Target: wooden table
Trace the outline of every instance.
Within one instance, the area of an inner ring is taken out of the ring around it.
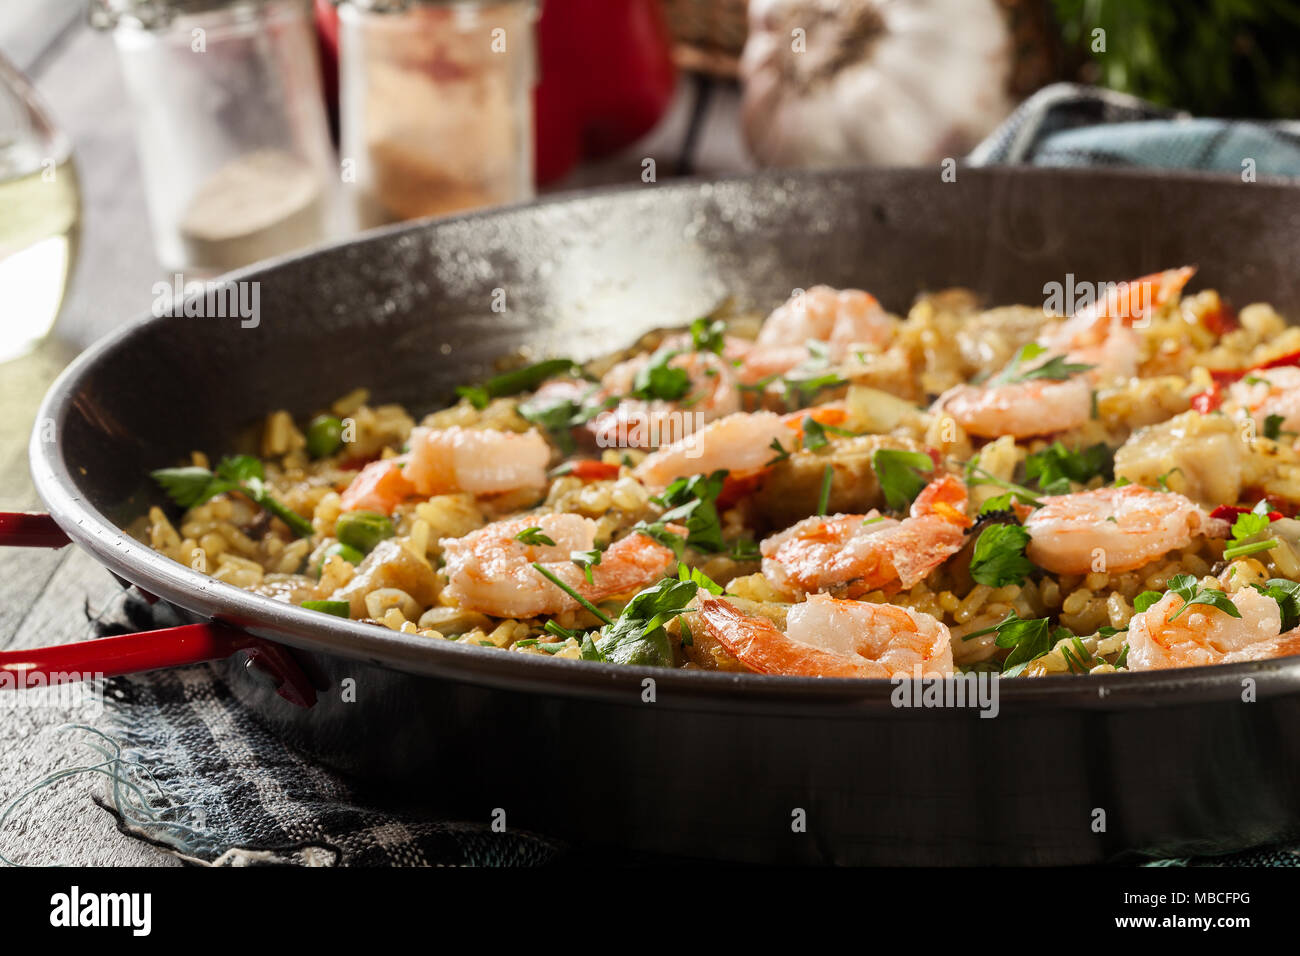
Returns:
[[[166,277],[152,250],[130,115],[111,40],[66,14],[62,31],[51,30],[48,20],[5,52],[27,71],[55,120],[72,136],[83,192],[83,242],[71,290],[51,339],[27,356],[0,366],[0,510],[40,510],[28,471],[26,448],[39,402],[51,381],[76,353],[123,322],[150,309],[153,282]],[[71,547],[58,551],[0,549],[0,649],[61,643],[90,637],[89,620],[111,604],[119,589],[114,579],[83,552]],[[681,170],[708,176],[748,169],[738,130],[737,92],[729,87],[700,87],[684,80],[671,112],[651,135],[620,155],[583,168],[558,188],[640,182],[642,158],[655,157],[661,179]],[[90,802],[98,783],[82,775],[39,793],[0,833],[0,854],[22,862],[97,865],[176,865],[170,855],[117,833],[109,816]],[[51,771],[86,762],[85,757],[58,728],[79,716],[66,710],[4,706],[0,711],[0,807]]]

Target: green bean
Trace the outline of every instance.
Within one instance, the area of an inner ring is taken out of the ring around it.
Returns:
[[[373,511],[360,510],[343,513],[338,519],[335,528],[335,535],[340,543],[349,546],[366,555],[381,541],[394,535],[395,530],[390,519],[382,514]]]

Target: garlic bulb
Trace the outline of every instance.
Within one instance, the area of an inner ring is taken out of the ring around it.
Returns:
[[[763,165],[820,166],[865,163],[888,165],[921,164],[963,154],[1005,118],[1012,106],[1006,89],[1012,65],[1010,35],[995,0],[749,0],[750,34],[740,63],[744,90],[741,121],[752,153]]]

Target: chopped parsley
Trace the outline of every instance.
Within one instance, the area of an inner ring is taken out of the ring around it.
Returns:
[[[539,401],[536,396],[519,404],[517,410],[520,416],[543,429],[566,455],[573,452],[575,445],[570,430],[588,422],[599,414],[615,406],[619,398],[611,396],[601,401],[592,401],[599,390],[599,386],[593,385],[582,397],[563,396]]]
[[[1262,499],[1251,511],[1240,514],[1236,517],[1232,529],[1232,541],[1223,553],[1224,560],[1230,560],[1275,548],[1278,543],[1276,537],[1251,541],[1268,530],[1271,523],[1269,515],[1270,509],[1267,499]]]
[[[773,465],[782,461],[786,460],[790,457],[791,452],[785,449],[782,445],[779,439],[774,438],[769,446],[777,454],[766,463],[765,467]]]
[[[963,641],[990,634],[996,634],[995,645],[1001,648],[1010,648],[1011,652],[1003,662],[1002,675],[1008,677],[1019,676],[1032,661],[1047,654],[1058,640],[1071,636],[1071,632],[1063,627],[1053,628],[1048,618],[1022,619],[1013,609],[999,624],[964,635]]]
[[[1012,510],[1016,496],[1014,492],[1007,492],[992,497],[984,501],[979,510],[978,517]]]
[[[570,558],[573,563],[582,569],[589,584],[594,584],[593,568],[601,563],[603,551],[597,547],[589,550],[577,550],[571,552]]]
[[[561,580],[552,572],[543,565],[534,561],[531,566],[544,577],[564,591],[598,619],[607,624],[613,624],[612,619],[569,585]]]
[[[1096,366],[1085,364],[1069,363],[1064,355],[1055,356],[1031,368],[1024,368],[1024,364],[1037,358],[1048,350],[1043,346],[1032,342],[1021,347],[1006,368],[989,382],[990,385],[1017,384],[1033,380],[1064,381],[1077,374],[1091,370]]]
[[[834,470],[831,464],[827,464],[823,470],[816,515],[825,515],[828,509],[832,483],[834,475]]]
[[[268,512],[282,521],[299,537],[310,537],[315,533],[311,521],[293,511],[270,494],[265,487],[263,464],[256,458],[248,454],[223,458],[214,471],[195,466],[154,470],[151,474],[171,500],[181,507],[187,509],[197,506],[219,494],[233,491],[241,493]]]
[[[762,392],[775,382],[782,382],[786,407],[792,409],[802,408],[812,404],[822,390],[847,384],[847,380],[831,369],[829,350],[826,343],[811,339],[805,343],[809,353],[808,358],[783,375],[769,375],[753,383],[739,385],[742,390]]]
[[[1265,585],[1252,585],[1261,593],[1274,599],[1278,604],[1281,617],[1281,631],[1285,633],[1300,625],[1300,584],[1283,578],[1268,579]]]
[[[970,575],[975,582],[993,587],[1002,587],[1009,584],[1021,584],[1035,567],[1025,555],[1025,548],[1030,539],[1029,533],[1020,525],[996,524],[985,528],[976,542],[970,565]]]
[[[514,537],[515,539],[526,545],[533,546],[555,546],[555,541],[543,532],[540,526],[533,526],[524,529]]]
[[[927,477],[936,469],[933,460],[925,453],[894,449],[881,448],[872,452],[871,463],[888,507],[895,511],[905,511],[927,483]]]
[[[654,354],[648,363],[640,368],[635,377],[632,396],[644,400],[678,401],[685,397],[692,387],[687,370],[670,365],[671,360],[677,356],[679,352],[668,350],[663,350]]]
[[[1276,414],[1271,414],[1265,417],[1263,432],[1266,438],[1276,441],[1280,440],[1283,433],[1282,425],[1285,420],[1284,416]]]
[[[1174,620],[1194,605],[1206,605],[1214,607],[1238,619],[1242,615],[1225,591],[1214,588],[1202,587],[1195,576],[1188,574],[1180,574],[1171,578],[1168,583],[1169,590],[1179,595],[1184,601],[1183,605],[1169,620]]]
[[[723,539],[721,525],[715,502],[721,491],[727,475],[726,470],[719,470],[707,475],[702,474],[675,480],[658,496],[650,500],[668,509],[660,518],[660,523],[683,523],[687,529],[686,545],[702,552],[715,553],[727,550],[727,546]]]
[[[1073,483],[1085,484],[1094,477],[1106,475],[1112,467],[1113,453],[1106,444],[1100,443],[1075,451],[1068,450],[1059,440],[1042,451],[1029,455],[1025,463],[1025,482],[1035,482],[1044,494],[1056,495],[1069,493]]]
[[[856,433],[839,427],[820,423],[810,415],[803,417],[802,424],[803,447],[808,450],[816,450],[825,447],[829,444],[828,434],[845,437],[856,437]],[[778,445],[779,440],[773,439]]]
[[[711,352],[715,354],[721,354],[724,348],[725,340],[726,323],[719,319],[710,320],[706,317],[701,317],[692,321],[690,328],[693,349],[697,352]]]
[[[602,637],[591,641],[590,651],[600,660],[612,663],[660,667],[670,667],[674,664],[672,645],[665,628],[668,623],[686,611],[701,587],[713,594],[722,594],[722,588],[697,569],[686,570],[685,565],[679,565],[679,578],[665,578],[640,592],[629,601],[618,619],[602,630]],[[588,641],[583,639],[584,657],[588,655]]]
[[[1159,601],[1164,596],[1160,593],[1155,591],[1145,591],[1135,596],[1133,604],[1135,611],[1139,613],[1144,612]]]

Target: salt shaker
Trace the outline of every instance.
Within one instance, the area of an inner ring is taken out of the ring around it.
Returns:
[[[364,227],[406,219],[526,200],[533,196],[533,87],[536,79],[535,2],[525,0],[339,0],[341,162],[344,182],[352,182],[356,222]]]
[[[112,32],[133,107],[147,202],[158,257],[167,268],[203,273],[221,272],[324,240],[335,232],[339,178],[324,106],[314,24],[308,0],[95,0],[91,22]]]

